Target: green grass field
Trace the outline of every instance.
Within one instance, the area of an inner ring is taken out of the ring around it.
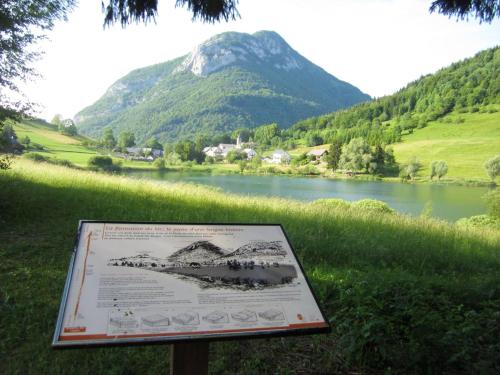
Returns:
[[[26,120],[14,123],[14,129],[19,139],[29,136],[31,142],[39,144],[43,146],[45,150],[34,150],[34,152],[39,153],[45,156],[61,160],[67,160],[80,167],[86,168],[88,159],[100,153],[96,150],[86,147],[81,143],[89,139],[83,136],[70,137],[59,133],[56,126],[40,120]],[[218,164],[216,165],[193,165],[190,169],[194,171],[212,171],[218,173],[230,173],[240,170],[236,164]],[[115,161],[121,163],[122,166],[129,169],[139,170],[156,169],[150,162],[114,158]],[[186,168],[183,166],[175,166],[169,168],[176,169]]]
[[[44,146],[46,150],[37,152],[53,158],[68,160],[76,165],[83,167],[87,165],[87,160],[92,156],[96,155],[97,152],[81,145],[85,138],[81,136],[73,137],[67,136],[59,133],[56,126],[51,124],[36,120],[29,121],[27,120],[22,122],[18,122],[14,124],[14,129],[19,139],[28,136],[31,142]]]
[[[210,372],[214,374],[271,374],[350,373],[362,374],[401,373],[495,374],[500,371],[500,235],[498,231],[465,229],[430,219],[409,217],[363,209],[350,210],[326,204],[310,204],[280,199],[241,197],[198,186],[184,185],[164,185],[28,161],[17,158],[12,170],[0,171],[0,346],[0,374],[19,374],[71,373],[80,374],[154,374],[167,372],[169,360],[167,347],[162,346],[54,351],[50,346],[60,300],[79,219],[131,220],[142,221],[283,223],[333,327],[332,334],[313,337],[238,341],[211,344]]]
[[[435,160],[445,160],[448,164],[449,170],[444,179],[490,181],[483,166],[486,160],[490,159],[496,155],[500,155],[500,112],[495,113],[470,113],[449,115],[444,119],[450,119],[452,123],[438,122],[431,122],[426,128],[415,130],[413,134],[403,136],[403,142],[393,145],[396,160],[400,163],[404,163],[414,156],[422,163],[422,169],[419,173],[420,178],[429,178],[430,163]],[[462,123],[455,123],[458,118],[464,119]]]

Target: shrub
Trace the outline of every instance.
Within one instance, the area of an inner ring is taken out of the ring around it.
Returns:
[[[455,223],[459,226],[464,227],[483,228],[500,229],[500,218],[495,217],[488,215],[478,215],[467,218],[461,218]]]
[[[24,157],[30,160],[37,162],[48,162],[50,158],[46,156],[36,153],[31,152],[29,153],[24,154]]]
[[[12,164],[12,158],[7,154],[3,155],[0,155],[0,170],[5,170],[10,169],[10,168]]]
[[[319,175],[320,173],[318,169],[312,165],[305,165],[305,166],[298,168],[298,170],[299,174],[304,175]]]
[[[165,168],[165,161],[162,157],[155,159],[152,165],[160,170],[164,170]]]
[[[431,170],[430,177],[432,181],[433,177],[437,176],[439,181],[444,175],[446,175],[448,171],[448,166],[446,162],[446,161],[441,160],[439,161],[433,161],[430,166],[430,172]]]
[[[90,169],[97,170],[102,170],[111,172],[112,171],[117,171],[121,170],[121,166],[117,164],[114,164],[112,158],[108,156],[105,156],[97,155],[90,158],[89,159],[87,163]]]
[[[367,211],[383,213],[388,213],[392,214],[395,213],[394,209],[393,209],[384,202],[378,200],[370,199],[361,199],[363,200],[356,201],[351,204],[352,209],[359,209]]]
[[[493,181],[497,178],[496,177],[500,175],[500,155],[496,155],[496,156],[490,159],[485,162],[484,167],[485,168],[488,175]]]

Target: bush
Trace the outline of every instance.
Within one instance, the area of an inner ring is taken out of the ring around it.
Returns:
[[[7,154],[3,155],[0,155],[0,170],[5,170],[10,169],[10,168],[12,164],[12,158]]]
[[[121,170],[121,166],[117,164],[114,164],[112,158],[108,156],[105,156],[97,155],[90,158],[89,159],[87,163],[90,169],[95,170],[102,170],[111,172],[112,171],[117,171]]]
[[[165,168],[165,161],[162,157],[155,159],[152,165],[160,170],[164,170]]]
[[[393,209],[384,202],[378,200],[370,199],[365,199],[357,201],[356,201],[351,204],[352,209],[357,209],[374,212],[384,213],[388,213],[392,214],[396,211]]]
[[[496,178],[496,177],[500,175],[500,155],[496,155],[496,156],[490,159],[485,162],[484,167],[485,168],[488,175],[492,180],[493,182]]]
[[[298,173],[302,175],[319,175],[320,173],[318,169],[312,165],[306,165],[297,169]]]
[[[31,160],[35,162],[49,162],[50,158],[40,154],[31,152],[29,153],[24,154],[24,158]]]
[[[467,218],[461,218],[455,223],[459,226],[464,227],[483,228],[500,229],[500,218],[495,217],[488,215],[478,215]]]

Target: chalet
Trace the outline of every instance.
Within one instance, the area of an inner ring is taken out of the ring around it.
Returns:
[[[254,158],[257,154],[257,153],[254,149],[250,148],[246,148],[242,150],[247,156],[247,160],[250,160]]]
[[[316,149],[308,152],[307,155],[308,156],[312,157],[315,160],[321,160],[325,158],[328,154],[328,150],[324,149]]]
[[[278,148],[272,155],[272,162],[276,164],[287,164],[290,162],[291,158],[290,153],[289,155],[286,151],[279,149]]]

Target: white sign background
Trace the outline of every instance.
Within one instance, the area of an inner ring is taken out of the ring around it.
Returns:
[[[180,341],[199,338],[239,337],[266,334],[300,334],[329,331],[329,326],[320,310],[288,241],[280,225],[232,225],[92,222],[82,221],[66,284],[53,343],[55,347],[164,341]]]

